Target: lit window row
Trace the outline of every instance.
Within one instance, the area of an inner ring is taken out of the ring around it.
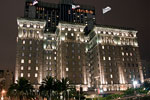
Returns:
[[[27,42],[24,40],[21,42],[24,44]],[[29,41],[29,44],[32,44],[32,41]]]
[[[115,35],[126,37],[124,36],[131,37],[136,37],[136,34],[132,35],[134,34],[124,33],[112,32],[100,31],[95,32],[100,34],[100,33],[104,34]]]
[[[21,59],[21,62],[22,64],[25,63],[24,59]],[[31,60],[28,60],[29,65],[31,62]]]
[[[76,28],[68,28],[68,31],[71,31],[73,29],[74,31],[78,31],[77,30]],[[80,28],[80,32],[83,32],[85,30],[82,28]],[[61,30],[65,30],[64,26],[63,28],[62,26]],[[66,29],[67,29],[67,28],[66,27]]]
[[[39,69],[39,67],[35,67],[35,70],[38,71]],[[21,66],[21,70],[24,70],[24,66]],[[31,68],[32,67],[28,66],[28,70],[31,70]]]
[[[113,58],[109,57],[108,56],[108,60],[111,60]],[[103,57],[103,60],[106,60],[106,57]]]
[[[39,74],[35,73],[34,77],[38,77],[38,75]],[[23,77],[24,77],[24,73],[21,73],[20,76]],[[29,72],[27,75],[29,78],[31,76]]]
[[[130,56],[128,55],[132,56],[134,54],[130,53],[127,53],[122,52],[122,56],[124,56],[126,54],[126,56]]]

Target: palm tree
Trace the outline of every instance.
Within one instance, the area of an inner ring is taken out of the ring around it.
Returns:
[[[56,79],[55,78],[54,85],[53,91],[54,90],[53,98],[57,100],[60,100],[60,93],[62,92],[61,85],[61,81]]]
[[[61,89],[63,93],[64,97],[64,100],[67,95],[65,94],[67,94],[67,90],[69,89],[69,82],[67,78],[62,78],[61,83]]]
[[[19,97],[20,100],[23,100],[23,98],[31,99],[35,97],[34,89],[32,85],[28,82],[29,81],[24,78],[18,78],[20,79],[16,82],[18,83],[13,83],[9,88],[7,94],[7,96],[14,97]]]
[[[54,80],[51,76],[47,76],[44,80],[43,78],[43,81],[40,87],[39,88],[40,95],[44,98],[45,97],[49,100],[51,100],[52,92],[54,88],[53,85],[54,87]]]

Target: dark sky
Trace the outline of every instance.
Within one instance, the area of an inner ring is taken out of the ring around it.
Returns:
[[[96,10],[96,23],[98,24],[115,25],[115,26],[130,27],[136,29],[138,32],[138,38],[140,49],[141,58],[143,59],[150,60],[150,0],[74,0],[76,3],[83,4],[91,5],[95,6]],[[16,45],[17,28],[16,21],[17,17],[19,17],[23,16],[24,8],[24,4],[25,0],[0,0],[0,69],[6,68],[14,70],[15,65]],[[112,11],[107,13],[108,14],[102,15],[101,9],[109,5],[112,9]],[[44,1],[49,2],[58,3],[58,0],[41,0]]]

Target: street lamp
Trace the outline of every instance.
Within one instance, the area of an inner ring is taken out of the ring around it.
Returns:
[[[4,100],[4,93],[7,91],[3,90],[2,90],[1,94],[2,94],[1,100]]]
[[[69,89],[67,90],[68,94],[68,100],[69,100],[69,92],[70,90]]]

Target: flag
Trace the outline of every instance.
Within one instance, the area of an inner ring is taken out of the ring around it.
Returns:
[[[107,6],[107,7],[102,9],[103,14],[104,14],[110,11],[111,9],[111,7]]]
[[[72,9],[75,9],[80,7],[80,5],[72,5]]]
[[[35,0],[33,1],[33,5],[35,5],[39,2],[36,0]]]

